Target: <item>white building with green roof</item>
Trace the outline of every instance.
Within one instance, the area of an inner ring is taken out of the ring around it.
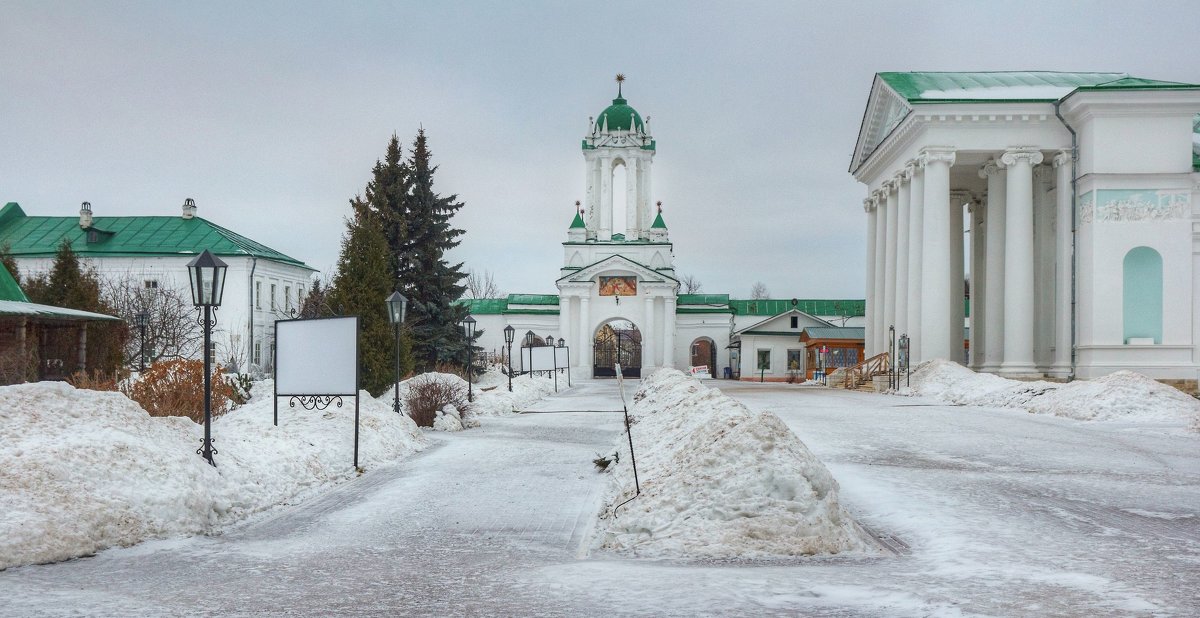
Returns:
[[[504,350],[503,330],[510,325],[517,332],[514,347],[520,347],[528,334],[536,345],[549,340],[571,347],[571,366],[585,375],[612,376],[618,361],[629,376],[648,368],[706,366],[713,375],[722,376],[727,366],[735,375],[783,381],[792,370],[803,376],[805,353],[799,336],[805,327],[860,326],[864,309],[863,300],[733,300],[726,294],[680,294],[671,240],[660,203],[652,200],[652,163],[657,148],[648,123],[624,98],[619,88],[617,98],[596,117],[591,118],[583,142],[585,201],[578,203],[563,246],[564,259],[556,281],[557,295],[513,294],[504,299],[481,299],[464,301],[484,332],[480,345],[489,350]],[[624,191],[624,212],[614,204],[619,191]],[[624,171],[624,187],[613,181],[618,170]]]
[[[188,199],[178,214],[158,216],[95,216],[89,203],[84,203],[78,216],[30,216],[16,203],[9,202],[0,209],[0,247],[7,247],[24,274],[48,273],[61,242],[69,241],[74,251],[103,278],[130,277],[146,288],[175,287],[189,297],[186,264],[206,248],[228,264],[223,302],[218,312],[213,339],[220,362],[233,362],[244,372],[250,364],[266,369],[272,360],[274,320],[296,313],[316,271],[305,263],[198,216],[194,202]],[[154,345],[152,333],[147,344]]]
[[[867,189],[867,355],[886,351],[889,327],[911,336],[913,361],[947,357],[979,370],[1014,376],[1096,377],[1120,369],[1133,369],[1160,379],[1196,382],[1200,362],[1200,85],[1144,79],[1121,73],[1031,72],[886,72],[875,76],[849,170]],[[968,276],[971,289],[969,347],[960,347],[964,322],[963,279]]]

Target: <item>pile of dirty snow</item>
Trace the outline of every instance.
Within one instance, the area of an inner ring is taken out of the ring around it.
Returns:
[[[756,558],[873,551],[875,545],[838,502],[838,484],[824,466],[774,413],[755,413],[722,393],[676,370],[661,369],[643,380],[630,412],[636,420],[632,427],[642,494],[614,513],[614,507],[634,496],[635,486],[625,434],[616,443],[620,462],[610,465],[612,479],[600,517],[594,547],[651,557],[724,558]]]
[[[272,426],[271,384],[256,385],[251,402],[212,421],[217,468],[197,455],[204,427],[182,417],[152,417],[121,393],[81,390],[64,383],[46,382],[0,387],[0,505],[0,569],[18,565],[56,561],[89,554],[111,546],[127,546],[151,538],[208,533],[277,504],[297,500],[324,487],[353,478],[353,399],[320,412],[288,407],[287,399],[280,399],[280,426]],[[409,418],[398,415],[363,392],[361,396],[360,466],[368,468],[396,461],[424,447],[427,441]]]
[[[1034,413],[1050,414],[1081,420],[1112,420],[1162,422],[1188,421],[1194,424],[1200,423],[1200,401],[1177,390],[1138,373],[1122,370],[1094,380],[1080,380],[1065,384],[1042,381],[1016,381],[989,374],[977,373],[958,364],[943,360],[933,360],[921,364],[911,375],[911,387],[901,389],[898,394],[925,396],[956,404],[981,406],[1018,408]]]

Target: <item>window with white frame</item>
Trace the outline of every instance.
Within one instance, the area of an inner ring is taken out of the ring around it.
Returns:
[[[761,370],[771,370],[771,349],[757,349],[757,362],[756,369]]]
[[[270,308],[273,312],[277,308],[276,301],[276,284],[270,284]]]
[[[144,289],[158,289],[159,285],[158,281],[154,279],[144,280]]]
[[[262,285],[260,281],[255,281],[255,308],[262,310],[261,295],[261,291]]]
[[[254,345],[253,356],[253,363],[256,365],[261,365],[261,359],[262,345],[260,341],[256,341]]]
[[[284,291],[284,302],[285,310],[290,312],[292,308],[291,299],[291,286],[285,286]]]

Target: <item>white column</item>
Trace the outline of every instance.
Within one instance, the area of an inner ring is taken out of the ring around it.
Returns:
[[[641,216],[641,222],[640,229],[648,235],[648,231],[650,230],[658,210],[654,206],[652,192],[652,159],[647,157],[640,162],[639,167],[639,177],[641,184],[639,192],[639,205]]]
[[[884,282],[884,322],[882,326],[883,344],[880,351],[886,351],[889,347],[888,329],[895,325],[896,295],[896,268],[898,224],[898,181],[894,178],[883,184],[886,193],[887,217],[886,224]]]
[[[1007,187],[1004,292],[1004,357],[1000,370],[1002,374],[1016,376],[1033,376],[1036,372],[1034,361],[1034,285],[1033,188],[1032,167],[1043,160],[1042,153],[1032,149],[1008,149],[1000,160],[1007,168]]]
[[[874,273],[876,309],[873,313],[873,354],[878,354],[884,351],[884,342],[886,330],[885,319],[885,296],[884,291],[886,275],[885,259],[886,253],[885,243],[888,214],[885,195],[880,191],[876,191],[871,195],[874,202],[877,216],[875,242],[875,268]]]
[[[1073,202],[1071,170],[1071,153],[1061,150],[1052,160],[1057,173],[1056,203],[1057,211],[1055,256],[1056,268],[1055,295],[1055,348],[1054,359],[1051,369],[1051,376],[1063,378],[1071,375],[1071,325],[1072,319],[1071,296],[1072,277],[1071,258],[1071,237],[1073,221]]]
[[[950,276],[952,284],[952,290],[949,309],[950,313],[949,336],[952,342],[956,342],[951,360],[966,365],[963,347],[963,328],[965,324],[964,297],[965,266],[964,235],[964,206],[969,200],[968,194],[962,193],[951,194],[949,213],[950,220],[949,243],[951,253],[950,264]]]
[[[558,336],[569,342],[573,340],[570,333],[571,324],[570,297],[560,293],[559,302],[558,329]]]
[[[631,157],[625,162],[626,172],[626,189],[625,235],[626,239],[637,239],[643,237],[639,228],[638,221],[637,184],[639,171],[637,159]]]
[[[924,149],[921,156],[925,164],[923,215],[924,219],[923,234],[924,248],[922,258],[922,320],[921,333],[923,337],[922,349],[923,359],[956,359],[955,348],[949,336],[951,319],[949,313],[953,295],[950,266],[951,259],[950,236],[950,203],[949,196],[950,182],[949,171],[955,160],[955,151],[947,148]],[[957,347],[961,351],[961,337]]]
[[[986,209],[982,200],[974,200],[969,208],[970,216],[969,220],[971,249],[969,321],[970,325],[970,350],[969,367],[978,371],[983,364],[986,332],[986,278],[985,265],[987,260],[985,231]]]
[[[655,327],[656,321],[654,312],[655,298],[647,295],[644,299],[644,316],[643,320],[644,326],[642,333],[644,339],[643,348],[643,356],[642,361],[643,367],[648,369],[657,366],[655,362],[657,355],[654,350],[654,339],[653,335],[657,333]]]
[[[587,295],[580,295],[579,325],[578,332],[579,341],[576,349],[579,356],[578,365],[582,367],[591,367],[594,356],[592,350],[593,339],[590,326],[589,305],[589,301],[590,289]],[[590,373],[585,377],[592,377]]]
[[[908,241],[909,249],[908,266],[907,303],[909,350],[911,361],[914,365],[924,359],[921,355],[922,335],[922,265],[923,245],[924,161],[919,159],[914,164],[912,176],[909,185],[910,193],[908,223],[909,232]]]
[[[908,315],[907,308],[909,237],[910,184],[913,171],[913,166],[910,161],[899,176],[897,200],[897,223],[895,288],[895,325],[897,338],[907,332]]]
[[[1004,333],[1004,294],[1005,268],[1007,184],[1006,173],[996,160],[991,160],[980,169],[979,175],[987,180],[986,233],[985,243],[988,251],[984,277],[984,316],[986,320],[984,327],[984,354],[980,370],[993,373],[998,371],[1003,360]]]
[[[865,337],[864,338],[865,352],[866,358],[876,354],[874,338],[875,332],[874,316],[877,311],[875,294],[876,260],[876,252],[875,239],[877,232],[877,214],[873,199],[869,198],[863,200],[863,206],[868,218],[867,247],[865,291],[866,305]]]
[[[601,157],[600,162],[600,212],[598,234],[598,239],[604,241],[611,240],[613,225],[613,176],[612,159],[608,157]]]
[[[664,336],[662,367],[675,368],[674,353],[676,298],[673,294],[664,298],[663,332]]]

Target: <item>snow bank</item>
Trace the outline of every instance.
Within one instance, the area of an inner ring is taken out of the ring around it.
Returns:
[[[121,393],[81,390],[64,383],[44,383],[0,387],[0,518],[0,567],[56,561],[89,554],[108,547],[130,545],[150,538],[207,533],[259,511],[353,477],[353,401],[321,412],[292,408],[280,399],[280,427],[272,427],[271,384],[255,385],[255,400],[213,421],[216,469],[196,454],[204,428],[183,417],[152,417]],[[360,465],[367,467],[396,461],[425,446],[425,438],[412,422],[362,392],[361,405]]]
[[[616,441],[621,461],[609,467],[613,476],[600,518],[595,546],[643,556],[705,558],[754,558],[870,551],[874,545],[838,502],[838,485],[829,472],[774,413],[756,413],[723,394],[676,370],[662,369],[645,378],[633,401],[634,437],[642,494],[613,514],[613,508],[634,495],[634,481],[625,434]]]
[[[1082,420],[1167,421],[1189,420],[1195,428],[1200,422],[1200,401],[1177,390],[1138,373],[1122,370],[1094,380],[1082,380],[1064,384],[1041,381],[1016,381],[989,374],[979,374],[956,363],[943,360],[933,360],[921,364],[911,376],[911,387],[903,389],[898,394],[928,396],[950,403],[979,406],[1020,408],[1033,413],[1049,414]]]

